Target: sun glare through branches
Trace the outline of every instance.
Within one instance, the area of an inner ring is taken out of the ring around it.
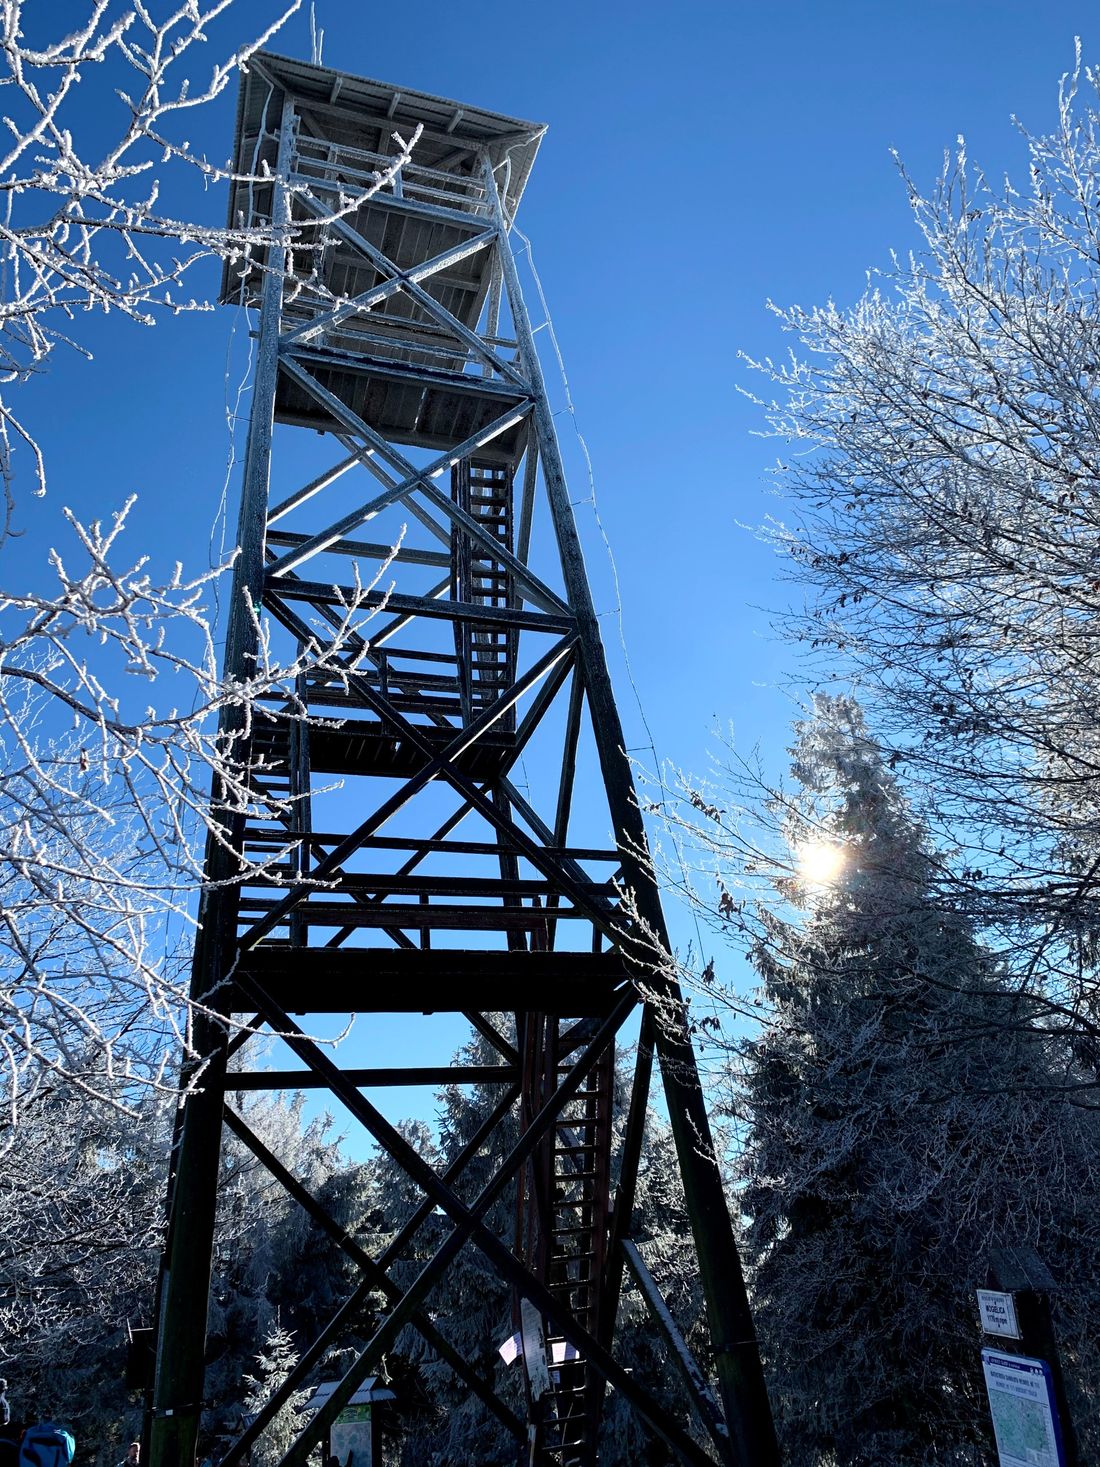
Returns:
[[[847,863],[846,850],[840,845],[830,841],[814,840],[800,845],[795,852],[800,878],[809,885],[819,887],[831,885],[843,874]]]

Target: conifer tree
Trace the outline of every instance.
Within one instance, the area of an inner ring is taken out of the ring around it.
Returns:
[[[243,1377],[248,1389],[244,1402],[245,1412],[254,1414],[264,1405],[274,1390],[281,1386],[299,1359],[290,1332],[277,1322],[269,1330],[255,1361],[255,1373]],[[309,1397],[309,1391],[296,1391],[280,1410],[251,1452],[250,1467],[276,1467],[304,1425],[302,1408]]]
[[[127,1327],[151,1325],[164,1218],[164,1198],[172,1119],[172,1099],[148,1090],[125,1097],[132,1107],[98,1105],[64,1084],[33,1098],[21,1120],[19,1162],[0,1171],[0,1375],[6,1376],[14,1415],[68,1420],[77,1428],[79,1459],[111,1467],[140,1429],[141,1396],[126,1389]],[[231,1139],[224,1148],[208,1338],[206,1445],[213,1456],[239,1431],[245,1407],[244,1376],[283,1372],[301,1340],[311,1340],[353,1285],[337,1248],[240,1144]],[[328,1132],[327,1118],[306,1119],[301,1096],[236,1098],[250,1126],[349,1231],[357,1227],[370,1204],[370,1169],[350,1164]],[[293,1288],[279,1293],[279,1281],[290,1280]]]
[[[818,698],[812,718],[796,726],[793,767],[796,791],[786,804],[782,828],[798,868],[776,882],[788,912],[762,909],[750,957],[762,979],[769,1014],[761,1033],[743,1046],[745,1139],[742,1200],[760,1332],[789,1461],[816,1467],[907,1467],[987,1461],[974,1289],[984,1284],[990,1245],[1025,1241],[1035,1246],[1064,1286],[1059,1324],[1078,1401],[1095,1393],[1097,1207],[1097,1131],[1092,1112],[1068,1104],[1053,1048],[1015,1018],[1018,1002],[964,920],[953,914],[938,892],[939,863],[850,698]],[[1086,1412],[1084,1435],[1096,1435]]]

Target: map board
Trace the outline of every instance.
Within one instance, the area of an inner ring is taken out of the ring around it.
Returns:
[[[348,1405],[332,1425],[330,1435],[331,1451],[345,1467],[372,1467],[372,1408],[370,1403]]]
[[[1065,1467],[1050,1369],[1044,1361],[983,1348],[982,1361],[998,1452],[999,1467]]]

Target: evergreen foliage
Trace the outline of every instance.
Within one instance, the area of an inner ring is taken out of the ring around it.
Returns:
[[[1060,1330],[1070,1359],[1084,1434],[1096,1446],[1096,1368],[1098,1131],[1093,1113],[1067,1103],[1049,1045],[1013,1021],[1016,999],[967,923],[945,906],[937,890],[937,860],[852,699],[818,698],[813,718],[797,726],[792,769],[797,789],[785,807],[783,832],[805,871],[778,880],[780,896],[802,914],[762,910],[751,957],[763,981],[770,1014],[760,1035],[745,1043],[743,1191],[757,1317],[789,1461],[833,1467],[926,1467],[987,1461],[974,1288],[984,1285],[990,1245],[1023,1241],[1034,1245],[1062,1284]],[[839,853],[834,875],[815,883],[806,854],[824,844]]]
[[[292,1336],[283,1326],[276,1324],[269,1330],[256,1360],[256,1375],[246,1375],[244,1379],[248,1389],[244,1402],[245,1413],[254,1414],[264,1405],[275,1389],[281,1386],[298,1360]],[[306,1391],[297,1391],[279,1411],[250,1454],[250,1467],[276,1467],[304,1424],[302,1408],[310,1393]]]
[[[172,1104],[156,1092],[142,1092],[131,1114],[63,1087],[35,1099],[21,1119],[19,1163],[0,1172],[0,1364],[15,1417],[69,1420],[76,1427],[80,1460],[114,1467],[141,1426],[141,1397],[125,1388],[128,1325],[151,1325],[162,1236]],[[234,1140],[224,1145],[209,1324],[207,1450],[213,1453],[240,1428],[247,1408],[241,1380],[285,1370],[296,1340],[312,1338],[351,1287],[344,1260],[268,1173]],[[306,1121],[300,1098],[236,1098],[249,1124],[350,1231],[367,1208],[368,1168],[348,1165],[324,1120]]]

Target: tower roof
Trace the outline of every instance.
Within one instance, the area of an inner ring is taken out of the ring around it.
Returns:
[[[233,154],[234,173],[254,174],[274,167],[276,146],[269,134],[276,128],[283,98],[289,91],[316,135],[345,146],[392,153],[391,134],[395,131],[408,138],[419,123],[424,129],[414,161],[429,168],[455,168],[464,156],[486,148],[494,165],[508,158],[511,165],[506,181],[498,181],[508,213],[514,215],[546,125],[503,115],[475,106],[261,50],[249,60],[240,82]],[[233,224],[248,214],[247,184],[231,189],[229,217]]]

